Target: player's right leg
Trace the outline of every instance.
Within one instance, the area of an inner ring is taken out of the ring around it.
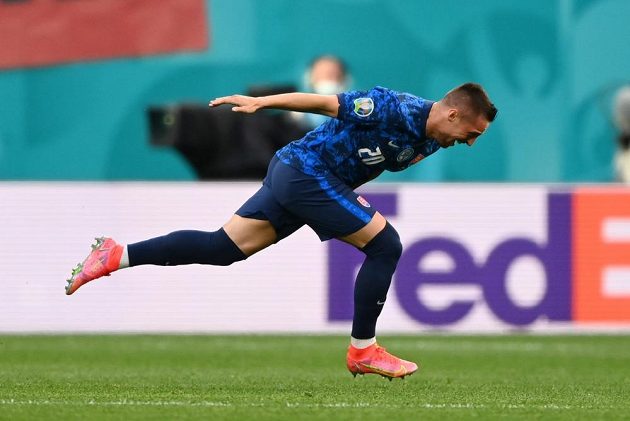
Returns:
[[[167,235],[123,246],[108,238],[98,239],[89,256],[74,269],[66,287],[66,292],[69,296],[86,283],[107,275],[116,270],[128,267],[148,264],[165,266],[171,265],[201,264],[226,266],[244,259],[289,235],[304,224],[287,212],[277,202],[266,179],[262,187],[240,208],[222,228],[214,232],[192,231],[177,231]],[[272,160],[269,171],[273,171],[276,161]]]
[[[234,215],[222,228],[214,232],[194,231],[190,230],[173,232],[167,235],[124,246],[109,238],[97,238],[88,257],[74,269],[66,287],[66,294],[71,295],[84,284],[123,268],[147,264],[167,266],[198,264],[225,266],[244,259],[274,243],[276,239],[276,233],[269,221],[246,218]]]

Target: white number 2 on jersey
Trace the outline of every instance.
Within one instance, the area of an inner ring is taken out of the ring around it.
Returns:
[[[379,163],[385,161],[385,157],[382,154],[380,147],[376,147],[374,151],[368,148],[362,148],[358,150],[359,156],[366,165],[374,165]]]

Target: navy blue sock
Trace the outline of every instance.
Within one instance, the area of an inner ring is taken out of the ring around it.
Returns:
[[[380,232],[365,246],[361,250],[366,254],[366,258],[358,273],[354,290],[354,313],[352,329],[352,337],[359,339],[369,339],[375,337],[376,323],[383,307],[395,268],[402,252],[402,246],[397,232],[388,222],[384,229]]]
[[[175,265],[200,264],[226,266],[232,263],[248,258],[227,235],[222,228],[214,232],[207,232],[187,230],[173,232],[167,235],[128,245],[129,262],[130,266],[134,266],[150,264],[164,266]]]

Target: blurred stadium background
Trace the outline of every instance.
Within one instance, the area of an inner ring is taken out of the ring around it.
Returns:
[[[350,326],[353,277],[361,256],[339,242],[322,243],[307,229],[234,267],[134,268],[84,288],[75,297],[65,297],[62,287],[74,264],[85,256],[90,239],[104,233],[127,243],[179,229],[216,229],[259,186],[260,158],[273,152],[275,137],[293,134],[283,113],[239,118],[205,110],[206,101],[226,94],[304,89],[304,71],[310,60],[321,54],[336,54],[348,64],[354,90],[380,85],[434,99],[461,82],[474,81],[483,84],[500,110],[496,121],[474,148],[458,148],[437,154],[402,173],[386,174],[361,191],[399,228],[405,249],[380,326],[383,335],[406,334],[393,342],[418,358],[445,364],[439,357],[475,354],[498,373],[527,380],[503,395],[500,387],[484,392],[482,385],[501,380],[434,371],[414,387],[426,400],[408,390],[405,399],[390,406],[442,416],[557,416],[621,417],[630,410],[622,395],[630,392],[626,347],[630,323],[630,192],[615,173],[614,162],[621,149],[613,104],[618,91],[629,84],[630,3],[624,0],[438,1],[395,0],[162,0],[0,0],[0,335],[0,418],[46,416],[50,404],[63,405],[64,377],[58,373],[59,352],[76,352],[84,338],[50,339],[51,349],[26,334],[126,333],[347,334]],[[168,416],[200,415],[193,410],[222,410],[217,416],[237,416],[239,411],[262,409],[271,419],[290,403],[301,417],[345,408],[348,418],[384,406],[360,393],[342,402],[315,387],[316,403],[290,392],[309,388],[296,380],[269,400],[240,405],[227,394],[214,399],[213,390],[190,390],[178,383],[180,394],[133,395],[140,384],[169,381],[148,376],[130,387],[123,399],[147,399],[145,407],[169,406],[192,411]],[[79,401],[125,406],[115,387],[128,372],[103,380],[106,386],[89,388],[89,377],[76,371],[70,381],[89,389]],[[524,355],[579,365],[554,372],[553,365],[522,364],[536,378],[510,370]],[[580,333],[609,334],[602,349],[597,338],[514,338],[514,332],[551,335]],[[236,341],[211,339],[235,354],[266,345],[263,338]],[[427,334],[498,334],[486,350],[483,339],[445,339]],[[148,338],[159,349],[183,352],[166,336]],[[453,394],[449,379],[440,395],[428,387],[447,378],[462,382]],[[267,358],[249,375],[254,382],[274,375],[263,371]],[[230,363],[229,355],[222,360],[224,374],[248,368]],[[474,403],[461,399],[466,390],[482,391]],[[579,367],[598,367],[607,377],[596,378]],[[361,385],[361,392],[385,393],[379,386]],[[120,350],[94,340],[91,349]],[[134,344],[114,336],[128,354]],[[340,369],[318,380],[331,383]],[[32,380],[28,388],[15,379],[21,376]],[[106,360],[97,367],[117,373]],[[240,388],[222,378],[222,388]],[[84,412],[85,416],[107,416],[106,412]],[[200,369],[191,363],[181,373]],[[561,385],[544,383],[554,376]]]
[[[320,53],[334,53],[347,60],[357,89],[366,89],[377,84],[435,99],[455,85],[471,79],[485,85],[500,108],[502,117],[475,150],[441,154],[417,167],[383,180],[412,181],[608,182],[614,178],[611,165],[615,144],[609,102],[611,90],[628,81],[629,56],[624,54],[628,32],[628,3],[621,0],[540,0],[507,3],[491,0],[468,3],[455,0],[439,2],[356,0],[290,1],[220,0],[205,4],[206,28],[190,25],[186,13],[173,13],[173,18],[149,15],[145,22],[137,12],[129,16],[139,20],[125,25],[168,42],[172,51],[178,44],[159,35],[168,31],[172,37],[192,26],[201,34],[190,34],[191,40],[180,39],[180,48],[191,51],[169,53],[145,40],[120,53],[134,57],[81,61],[81,55],[98,56],[89,46],[74,45],[87,37],[82,31],[94,30],[93,12],[75,29],[77,38],[60,38],[68,44],[53,46],[66,51],[70,63],[24,68],[19,63],[39,63],[52,56],[19,38],[53,37],[55,28],[31,31],[31,25],[38,29],[37,19],[65,19],[52,11],[84,7],[78,2],[51,2],[46,14],[28,13],[29,25],[3,26],[3,55],[0,88],[2,92],[0,177],[9,180],[192,180],[196,177],[187,162],[173,150],[151,148],[145,112],[148,106],[189,101],[205,103],[211,97],[245,91],[253,84],[299,82],[307,62]],[[1,1],[3,20],[17,9],[38,1]],[[123,5],[118,17],[118,22],[126,20]],[[113,28],[102,35],[115,40]],[[143,55],[144,50],[161,55]],[[115,56],[116,50],[101,53]],[[91,157],[88,166],[83,157]]]

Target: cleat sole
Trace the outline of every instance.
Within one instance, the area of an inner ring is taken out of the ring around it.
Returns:
[[[71,290],[75,280],[75,277],[83,270],[84,262],[80,263],[78,263],[76,267],[72,270],[71,274],[71,278],[66,280],[68,284],[65,288],[66,295],[70,295],[72,294]]]
[[[408,372],[402,375],[390,375],[383,372],[369,371],[371,372],[355,371],[350,371],[350,372],[356,379],[357,375],[363,376],[366,374],[376,374],[382,377],[391,381],[395,378],[399,378],[403,380],[407,377],[412,375],[417,372],[420,368],[419,366],[417,369],[411,372]],[[358,367],[357,365],[357,369],[361,369]]]
[[[91,246],[92,251],[97,250],[105,241],[105,237],[97,237],[99,238],[95,238],[96,243],[92,245]]]

